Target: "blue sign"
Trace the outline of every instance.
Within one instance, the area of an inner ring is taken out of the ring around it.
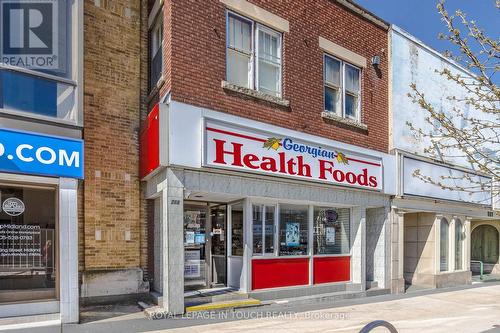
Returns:
[[[0,171],[14,173],[32,174],[83,179],[84,175],[83,154],[83,140],[49,136],[35,133],[17,131],[4,129],[0,129]]]

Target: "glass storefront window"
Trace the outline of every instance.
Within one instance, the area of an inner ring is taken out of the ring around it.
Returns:
[[[274,253],[274,235],[275,207],[273,206],[266,206],[265,209],[264,229],[265,245],[265,252],[266,254],[270,254]]]
[[[262,226],[262,214],[263,206],[259,205],[254,205],[252,206],[253,234],[253,255],[261,255],[263,247]]]
[[[442,218],[440,224],[440,271],[448,271],[449,251],[449,224],[447,219],[446,218]]]
[[[24,112],[40,116],[53,118],[71,122],[76,122],[75,97],[75,87],[71,85],[51,80],[36,76],[9,70],[4,70],[0,68],[0,109],[4,109],[8,111]]]
[[[244,227],[243,220],[243,204],[236,204],[231,206],[231,240],[232,246],[231,250],[232,250],[231,254],[234,256],[243,256],[243,243],[244,245],[243,232]]]
[[[269,254],[273,254],[275,249],[274,242],[275,206],[254,205],[252,206],[253,212],[253,254],[256,255]]]
[[[455,222],[455,270],[461,270],[463,269],[462,265],[463,259],[463,250],[464,236],[463,225],[462,223],[458,218]]]
[[[298,255],[307,255],[308,245],[308,206],[291,205],[287,204],[283,204],[279,206],[279,240],[280,244],[279,251],[279,256]]]
[[[0,199],[1,203],[0,220],[0,303],[52,299],[57,297],[56,288],[57,280],[57,250],[56,196],[54,189],[48,189],[8,186],[0,186]]]
[[[350,254],[350,210],[347,208],[337,209],[339,208],[334,208],[314,207],[314,254]]]

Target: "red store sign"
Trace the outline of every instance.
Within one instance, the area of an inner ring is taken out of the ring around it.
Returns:
[[[205,130],[204,153],[204,166],[304,179],[320,182],[376,190],[382,190],[382,163],[381,159],[335,148],[320,145],[289,137],[241,127],[206,119],[204,126]]]

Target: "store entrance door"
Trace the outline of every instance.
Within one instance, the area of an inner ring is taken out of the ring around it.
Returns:
[[[226,225],[227,216],[226,211],[226,205],[220,205],[210,209],[210,213],[211,231],[210,235],[211,247],[210,251],[211,261],[211,287],[221,286],[225,286],[227,281],[227,265],[226,246],[227,242]]]
[[[184,211],[184,280],[185,290],[193,290],[216,287],[225,286],[227,281],[227,263],[226,250],[227,244],[226,223],[226,205],[196,204],[186,204]]]

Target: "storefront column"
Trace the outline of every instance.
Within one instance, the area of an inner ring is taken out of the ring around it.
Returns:
[[[391,217],[391,287],[391,292],[396,294],[400,293],[404,293],[405,289],[404,272],[404,212],[393,210]]]
[[[352,207],[352,227],[351,231],[352,247],[351,265],[352,277],[352,282],[361,285],[361,290],[366,290],[366,207]]]
[[[163,257],[163,295],[161,305],[165,311],[171,314],[180,314],[184,313],[184,249],[183,242],[184,238],[183,231],[183,206],[184,188],[182,183],[178,178],[174,171],[167,169],[166,174],[166,180],[161,184],[162,226],[162,237],[161,237]]]
[[[60,311],[62,323],[76,323],[79,319],[79,301],[78,278],[78,221],[77,198],[77,189],[78,181],[74,179],[61,178],[59,182],[59,191],[58,195],[59,199],[59,228],[60,248],[59,252],[60,272]]]
[[[472,231],[471,224],[471,219],[470,217],[466,217],[464,222],[465,232],[465,241],[464,248],[465,246],[464,253],[465,262],[464,265],[464,270],[470,271],[471,269],[470,265],[471,257],[471,235]]]

